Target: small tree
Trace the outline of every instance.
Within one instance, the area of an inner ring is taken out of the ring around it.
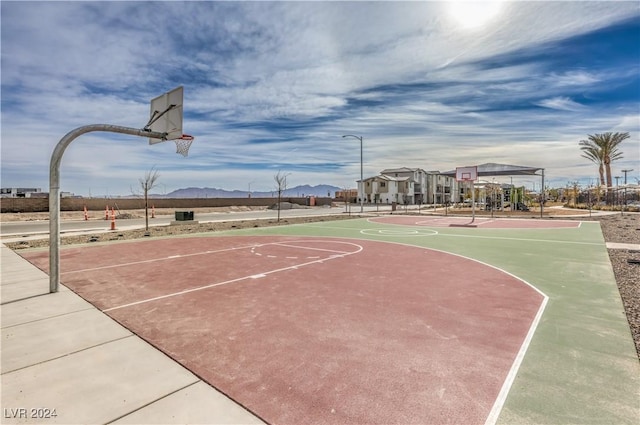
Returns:
[[[579,183],[576,181],[575,181],[571,183],[572,187],[573,205],[574,209],[575,208],[577,207],[578,199],[579,187]]]
[[[155,186],[157,181],[160,176],[156,170],[153,168],[145,173],[144,178],[139,179],[140,186],[144,194],[145,208],[145,228],[147,232],[149,230],[148,207],[148,194],[151,189]]]
[[[283,191],[286,191],[287,183],[287,176],[290,174],[283,173],[280,169],[277,174],[273,177],[277,185],[277,191],[278,195],[277,202],[277,220],[279,223],[280,219],[281,201]]]

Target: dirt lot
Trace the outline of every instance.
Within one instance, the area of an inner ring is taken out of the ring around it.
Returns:
[[[62,245],[95,242],[103,242],[132,239],[218,231],[236,229],[251,228],[358,218],[358,215],[349,215],[342,213],[343,209],[336,209],[336,215],[332,216],[289,218],[265,220],[251,220],[165,226],[154,226],[147,232],[143,229],[71,236],[62,236],[61,241]],[[640,250],[609,249],[608,252],[635,343],[640,357],[640,277],[640,264],[635,263],[640,260]],[[588,217],[571,218],[567,216],[576,214],[576,210],[545,209],[545,217],[553,217],[596,221],[600,222],[606,242],[640,244],[640,214],[627,213],[623,216],[618,214]],[[48,220],[48,213],[1,214],[1,221],[32,220]],[[38,239],[9,243],[5,245],[15,250],[48,246],[48,239]],[[250,207],[199,208],[195,213],[246,211]],[[144,210],[119,211],[118,219],[135,218],[144,218]],[[539,218],[539,212],[530,211],[511,214],[494,212],[494,216],[519,216],[523,218]],[[81,212],[62,212],[62,219],[83,219],[85,213]],[[105,220],[104,213],[89,212],[89,220]],[[174,210],[155,210],[156,215],[172,215]],[[451,209],[450,214],[469,214],[469,211]],[[490,212],[480,211],[475,213],[480,216],[491,216]],[[408,211],[414,215],[417,211]],[[400,209],[397,214],[404,213]]]
[[[80,244],[91,242],[106,242],[110,241],[189,234],[258,227],[281,226],[289,224],[308,223],[323,221],[344,220],[356,218],[360,216],[344,214],[342,209],[336,208],[336,215],[332,216],[281,218],[279,222],[277,219],[247,220],[204,223],[195,223],[176,224],[169,226],[151,226],[148,231],[143,229],[89,233],[71,236],[62,235],[60,240],[62,245]],[[2,221],[33,220],[49,220],[49,213],[6,213],[1,216]],[[15,250],[19,249],[44,247],[49,245],[49,238],[45,239],[27,239],[17,242],[6,243],[8,247]],[[231,212],[263,210],[267,207],[219,207],[215,208],[202,208],[194,209],[195,215],[215,212]],[[116,220],[118,224],[126,225],[126,220],[134,218],[145,218],[145,210],[122,210],[116,214]],[[82,220],[84,216],[83,211],[74,211],[70,212],[61,212],[61,220]],[[89,219],[105,223],[105,213],[93,211],[88,213]],[[163,215],[173,216],[175,209],[164,210],[156,209],[154,214],[159,217]],[[149,217],[153,214],[149,210]],[[150,217],[150,224],[154,223]],[[111,212],[108,217],[111,219]]]

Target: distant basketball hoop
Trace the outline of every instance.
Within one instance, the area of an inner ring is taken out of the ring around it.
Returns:
[[[471,223],[466,224],[471,226],[475,219],[475,192],[474,183],[478,178],[477,166],[473,166],[469,167],[456,167],[456,178],[457,182],[468,182],[471,195],[471,199],[472,219]]]
[[[456,180],[459,182],[468,182],[477,180],[478,176],[477,169],[477,165],[472,167],[456,167]]]

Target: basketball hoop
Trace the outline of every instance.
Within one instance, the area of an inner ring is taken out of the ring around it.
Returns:
[[[194,140],[193,136],[185,134],[173,140],[176,145],[176,153],[180,154],[187,158],[189,149],[191,145]]]
[[[477,165],[472,167],[456,167],[456,180],[459,182],[472,182],[478,179]]]

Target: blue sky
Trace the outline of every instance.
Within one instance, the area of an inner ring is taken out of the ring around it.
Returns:
[[[371,177],[386,168],[409,167],[446,171],[462,166],[492,162],[543,167],[548,182],[557,187],[576,180],[586,185],[597,177],[597,166],[580,156],[578,142],[589,134],[611,131],[629,132],[632,136],[620,146],[625,158],[613,164],[614,175],[622,175],[620,169],[635,169],[628,177],[632,183],[640,174],[640,4],[636,2],[498,2],[463,4],[452,2],[1,2],[2,187],[48,187],[49,163],[53,148],[66,133],[81,126],[98,122],[142,129],[149,118],[149,100],[179,85],[184,85],[184,132],[197,137],[187,159],[175,154],[173,142],[151,146],[143,138],[94,132],[77,138],[65,152],[61,168],[61,190],[83,195],[127,195],[138,189],[138,180],[153,166],[160,172],[158,193],[192,186],[247,190],[273,190],[277,171],[288,173],[288,185],[315,184],[355,187],[360,174],[360,141],[340,136],[348,133],[364,137],[364,174]],[[534,181],[514,178],[514,182],[531,185]]]

